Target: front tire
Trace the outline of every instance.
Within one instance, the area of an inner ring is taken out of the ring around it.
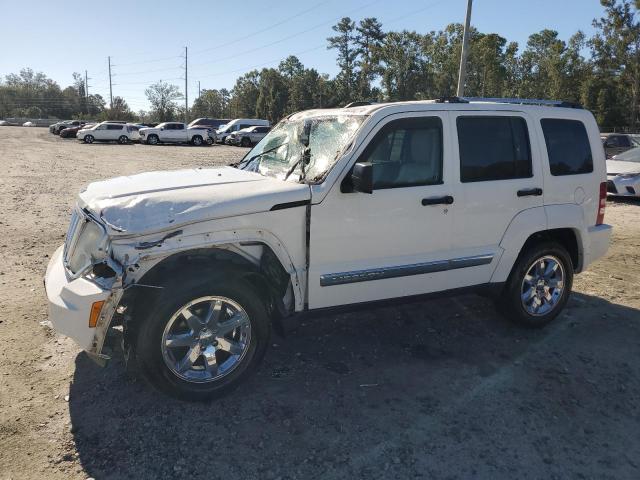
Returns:
[[[513,268],[505,286],[500,305],[506,317],[518,323],[528,327],[539,328],[548,324],[560,313],[566,304],[570,295],[573,281],[573,265],[569,254],[563,246],[555,242],[546,242],[531,247],[521,254]]]
[[[152,145],[157,145],[159,142],[158,136],[156,135],[149,135],[147,139],[147,144]]]
[[[203,144],[203,140],[201,136],[197,135],[193,137],[191,141],[192,145],[196,146],[200,146]]]
[[[251,285],[241,279],[232,277],[206,282],[197,277],[165,285],[166,296],[144,306],[144,317],[138,319],[141,323],[136,342],[136,353],[141,373],[158,390],[180,399],[203,401],[219,397],[231,391],[256,370],[267,348],[270,334],[270,322],[263,302]]]
[[[244,147],[250,147],[251,145],[251,141],[249,138],[245,137],[244,136],[241,140],[241,146]]]
[[[83,139],[85,143],[86,143],[90,144],[94,142],[94,137],[91,135],[85,135],[84,139]]]

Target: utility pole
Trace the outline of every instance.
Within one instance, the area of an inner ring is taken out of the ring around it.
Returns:
[[[89,89],[88,81],[88,77],[87,70],[85,70],[85,100],[87,112],[88,115],[89,113],[89,98],[88,87]]]
[[[200,98],[201,94],[200,81],[198,81],[198,99]]]
[[[188,51],[186,45],[185,47],[185,115],[184,122],[188,124]]]
[[[468,47],[470,31],[470,23],[472,7],[472,0],[468,0],[463,36],[463,40],[460,63],[457,91],[457,97],[464,97],[464,89],[466,78],[466,72],[468,52]]]
[[[113,104],[112,85],[112,79],[111,68],[110,55],[108,58],[108,67],[109,77],[110,97],[110,109],[113,109]]]

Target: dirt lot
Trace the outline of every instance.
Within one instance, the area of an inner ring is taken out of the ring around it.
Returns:
[[[488,299],[469,296],[306,321],[285,338],[276,336],[258,375],[224,400],[210,404],[185,404],[164,397],[128,377],[117,358],[105,370],[94,365],[73,343],[40,325],[47,317],[42,280],[49,254],[62,242],[74,196],[88,181],[148,170],[225,164],[240,157],[244,150],[227,147],[85,145],[51,136],[46,130],[0,126],[0,254],[0,479],[45,478],[275,478],[640,478],[640,202],[608,202],[607,221],[616,227],[609,255],[577,278],[568,309],[553,325],[542,331],[526,331],[499,318]]]

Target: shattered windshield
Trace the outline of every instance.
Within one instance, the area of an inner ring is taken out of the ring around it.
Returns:
[[[304,179],[308,181],[316,181],[323,177],[338,159],[352,139],[366,117],[362,115],[342,114],[310,117],[292,120],[286,119],[276,125],[245,157],[237,167],[283,180],[301,181],[304,170]],[[309,147],[310,153],[308,164],[302,161],[305,146],[301,141],[305,120],[311,122],[311,127],[309,137]]]

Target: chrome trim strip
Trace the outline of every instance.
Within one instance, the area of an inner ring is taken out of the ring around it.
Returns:
[[[320,276],[320,284],[322,287],[377,280],[433,273],[490,264],[494,258],[492,254],[479,255],[452,259],[405,265],[355,271],[326,274]]]

